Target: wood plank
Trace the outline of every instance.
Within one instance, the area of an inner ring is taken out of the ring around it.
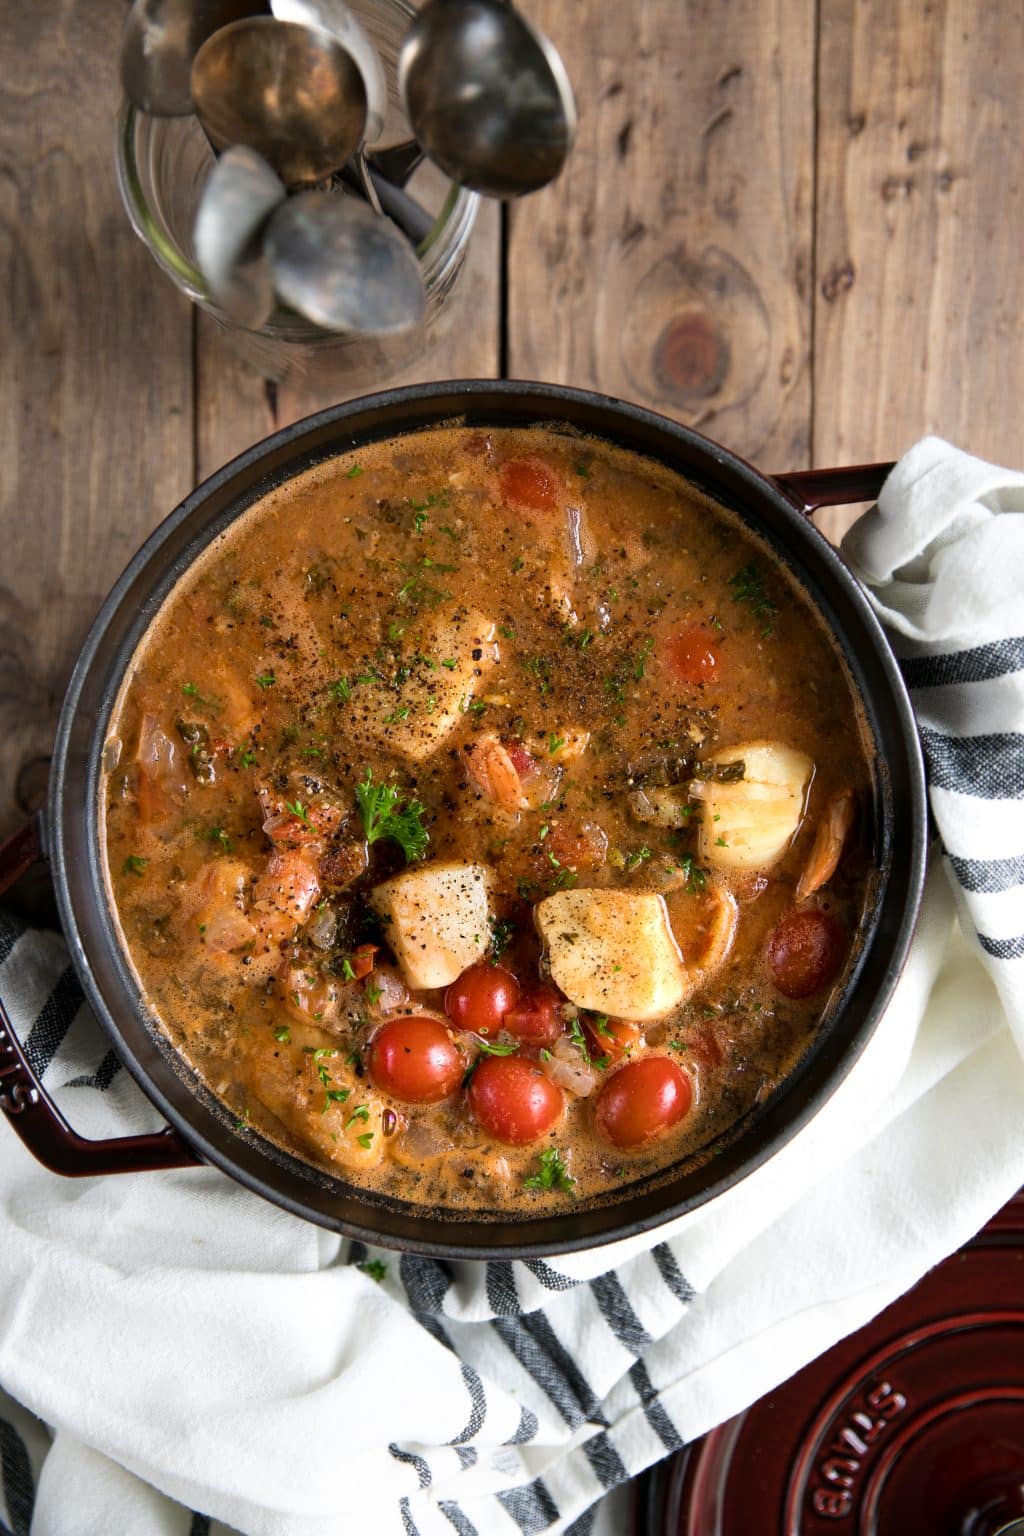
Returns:
[[[341,400],[378,389],[436,379],[496,375],[499,357],[500,226],[497,204],[483,202],[470,245],[466,266],[444,312],[442,322],[423,356],[408,367],[357,388],[348,387],[342,373],[332,382],[291,381],[272,388],[249,366],[237,360],[216,324],[207,315],[199,315],[196,400],[199,478],[203,478],[247,446],[284,425]]]
[[[581,108],[578,145],[559,184],[511,209],[509,351],[511,374],[591,387],[653,407],[701,429],[769,469],[798,468],[807,463],[811,412],[809,358],[814,116],[814,0],[589,0],[568,7],[563,0],[527,0],[525,8],[561,48]]]
[[[121,7],[38,0],[32,6],[0,6],[0,261],[6,276],[0,292],[0,533],[0,833],[10,830],[42,797],[57,711],[72,663],[98,604],[144,536],[187,490],[192,478],[191,331],[188,305],[157,270],[122,213],[112,162],[112,109],[119,96],[116,73]]]
[[[925,432],[938,432],[978,455],[1020,466],[1024,461],[1021,401],[1024,395],[1024,268],[1021,261],[1024,191],[1019,152],[1024,132],[1024,0],[934,0],[823,0],[821,15],[814,462],[823,465],[897,456]],[[821,516],[821,524],[835,538],[851,520],[841,512]]]

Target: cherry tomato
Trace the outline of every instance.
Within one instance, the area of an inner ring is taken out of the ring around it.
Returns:
[[[794,999],[802,998],[820,990],[834,979],[840,967],[845,949],[845,938],[841,925],[828,913],[816,907],[792,911],[782,918],[769,936],[766,954],[769,971],[774,985],[784,996]]]
[[[458,1029],[474,1031],[482,1036],[493,1036],[501,1029],[507,1013],[516,1006],[520,995],[520,987],[514,975],[503,967],[481,962],[469,968],[448,987],[445,996],[445,1011]]]
[[[500,467],[499,480],[502,496],[508,502],[537,511],[551,510],[557,503],[557,481],[551,470],[539,458],[509,459]]]
[[[621,1019],[607,1018],[598,1023],[593,1019],[583,1021],[583,1030],[591,1056],[598,1061],[607,1058],[608,1065],[617,1063],[629,1054],[641,1039],[641,1030],[636,1024]]]
[[[531,1062],[514,1056],[485,1058],[475,1069],[468,1091],[471,1107],[484,1130],[495,1139],[508,1144],[519,1145],[535,1140],[553,1126],[562,1112],[563,1098],[561,1090]]]
[[[373,1037],[368,1056],[368,1072],[374,1086],[400,1100],[409,1103],[433,1103],[449,1097],[459,1086],[463,1075],[464,1063],[446,1028],[436,1020],[416,1014],[388,1020]]]
[[[663,659],[669,671],[677,680],[694,686],[716,680],[718,672],[718,658],[710,643],[710,637],[706,629],[697,624],[676,629],[668,638],[663,649]]]
[[[564,999],[554,987],[539,986],[521,997],[516,1006],[509,1010],[504,1017],[503,1026],[506,1032],[525,1042],[537,1045],[551,1045],[563,1031],[562,1007]]]
[[[684,1117],[692,1101],[691,1081],[674,1062],[663,1056],[648,1056],[620,1068],[603,1086],[596,1104],[596,1117],[599,1130],[616,1146],[626,1148],[639,1146],[659,1136]]]

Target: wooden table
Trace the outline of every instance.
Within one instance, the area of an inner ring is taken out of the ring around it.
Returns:
[[[1024,171],[1024,0],[523,0],[563,51],[580,98],[580,141],[562,183],[503,214],[492,204],[479,224],[453,337],[408,378],[501,375],[570,382],[634,399],[696,426],[770,470],[894,457],[925,431],[939,431],[983,456],[1024,464]],[[170,287],[131,232],[118,201],[112,158],[118,32],[125,7],[116,0],[7,0],[0,8],[0,216],[6,278],[0,298],[0,834],[42,799],[52,736],[66,678],[95,609],[138,543],[190,488],[242,447],[330,399],[268,386],[233,360],[213,328]]]

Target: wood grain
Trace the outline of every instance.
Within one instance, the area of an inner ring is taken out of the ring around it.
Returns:
[[[1024,134],[1024,5],[1020,0],[822,0],[820,39],[814,462],[823,465],[897,456],[925,432],[938,432],[984,458],[1024,464],[1024,268],[1021,257],[1024,222],[1024,181],[1020,149]],[[820,519],[830,535],[838,536],[851,518],[841,511]]]
[[[199,479],[205,477],[237,453],[274,430],[332,404],[372,390],[429,380],[497,374],[499,361],[500,223],[497,204],[483,203],[471,243],[466,267],[443,313],[443,324],[431,339],[427,352],[412,365],[355,389],[348,385],[342,373],[332,382],[295,381],[269,387],[252,369],[238,361],[220,329],[205,315],[199,315],[196,410]]]
[[[637,400],[683,420],[769,468],[799,468],[807,462],[811,411],[809,358],[814,106],[814,0],[628,0],[624,3],[567,6],[560,0],[534,0],[525,7],[562,49],[581,108],[579,141],[560,183],[511,210],[508,311],[510,373],[572,383]]]
[[[188,306],[156,272],[121,211],[113,167],[113,119],[119,93],[115,78],[120,7],[38,0],[32,6],[0,6],[0,259],[6,278],[0,290],[0,535],[0,832],[9,831],[42,796],[55,721],[66,680],[91,618],[104,595],[143,537],[189,487],[192,476],[190,325]]]

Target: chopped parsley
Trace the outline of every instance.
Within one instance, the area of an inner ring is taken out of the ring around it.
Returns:
[[[300,800],[296,798],[295,802],[289,802],[285,801],[285,809],[292,815],[307,825],[309,824],[308,808],[303,806]]]
[[[372,1007],[377,1003],[383,994],[383,988],[375,984],[368,984],[365,990],[365,994],[368,1004]]]
[[[554,733],[549,733],[548,740],[548,755],[555,756],[566,744],[566,738],[563,736],[558,736]]]
[[[429,839],[429,834],[423,822],[424,806],[411,796],[404,796],[396,786],[385,783],[374,784],[371,771],[368,767],[365,780],[356,786],[355,794],[368,844],[383,839],[395,840],[402,848],[408,863],[421,858],[425,853]]]
[[[751,561],[733,576],[729,582],[735,603],[749,605],[755,617],[763,622],[762,634],[767,637],[772,633],[778,609],[775,603],[769,598],[765,587],[763,574],[755,561]]]
[[[366,1274],[372,1279],[379,1283],[383,1281],[387,1274],[387,1264],[383,1261],[376,1258],[362,1262],[357,1266],[360,1271]]]
[[[571,1177],[558,1149],[553,1147],[540,1152],[538,1160],[541,1167],[537,1173],[526,1177],[523,1182],[525,1188],[545,1190],[556,1190],[574,1194],[575,1180]]]
[[[701,869],[692,856],[686,855],[679,862],[679,870],[685,876],[686,888],[691,894],[700,894],[705,890],[707,881],[705,872]]]
[[[374,1132],[367,1132],[360,1135],[356,1138],[359,1145],[364,1149],[369,1149],[372,1144],[374,1137]]]
[[[490,956],[493,964],[497,964],[508,947],[516,931],[516,925],[510,920],[494,918],[491,924],[491,937]]]
[[[363,473],[362,467],[358,463],[354,464],[345,472],[346,478],[353,478]]]
[[[519,1042],[515,1041],[501,1042],[491,1042],[475,1034],[474,1039],[482,1054],[491,1056],[506,1057],[516,1053],[519,1048]]]
[[[367,1122],[369,1118],[369,1107],[365,1104],[361,1104],[356,1106],[346,1123],[346,1129],[358,1121]]]
[[[327,691],[336,703],[347,703],[351,697],[352,687],[347,678],[340,678],[327,685]]]
[[[196,684],[192,682],[187,682],[182,687],[182,693],[194,701],[197,706],[216,712],[218,707],[215,701],[202,696]]]
[[[654,647],[654,640],[648,636],[641,647],[636,659],[633,670],[633,675],[636,680],[642,680],[645,674],[645,665]]]
[[[227,833],[222,827],[214,827],[207,830],[204,835],[205,839],[214,844],[218,845],[221,850],[226,853],[231,852],[233,846]]]
[[[140,876],[148,865],[149,859],[133,854],[126,857],[122,866],[122,874],[132,874]]]
[[[266,672],[256,676],[255,681],[258,687],[264,690],[275,685],[277,680],[274,671]]]
[[[590,1057],[586,1042],[578,1018],[573,1018],[569,1035],[570,1043],[577,1047],[585,1064],[590,1064]]]
[[[273,1032],[274,1039],[281,1043],[290,1043],[291,1037],[290,1025],[284,1024],[275,1028]]]

